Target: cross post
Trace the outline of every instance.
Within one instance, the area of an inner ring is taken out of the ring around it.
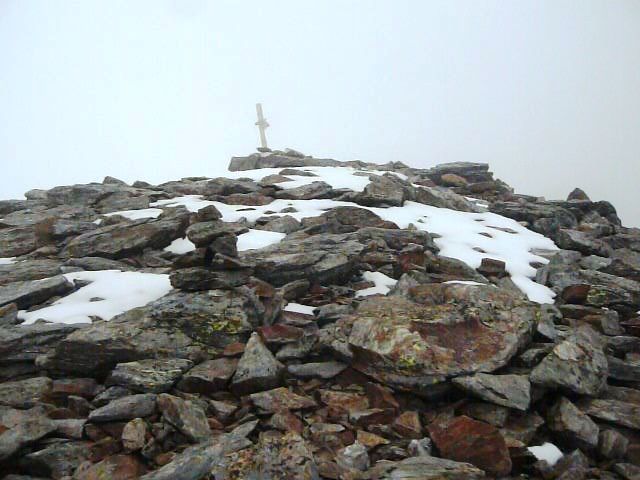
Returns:
[[[256,109],[258,120],[255,124],[259,129],[261,148],[268,149],[265,130],[270,126],[267,121],[264,117],[261,103],[256,103]]]

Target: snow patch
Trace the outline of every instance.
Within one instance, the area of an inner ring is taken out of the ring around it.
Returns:
[[[18,317],[24,320],[24,324],[31,324],[40,319],[56,323],[74,324],[79,323],[92,323],[91,317],[98,317],[104,320],[108,320],[131,309],[145,305],[165,295],[172,289],[169,279],[170,275],[134,272],[124,272],[117,270],[105,270],[101,271],[86,271],[69,273],[64,275],[70,281],[78,280],[91,282],[91,283],[58,300],[51,305],[35,311],[20,311]]]
[[[162,250],[179,255],[188,253],[196,249],[195,243],[194,245],[189,239],[185,237],[186,238],[180,238],[176,239],[168,246]]]
[[[118,211],[105,214],[103,216],[112,216],[116,215],[124,217],[131,220],[136,220],[148,218],[156,218],[162,214],[163,210],[159,208],[146,208],[148,209],[128,210]]]
[[[295,303],[289,303],[284,307],[284,311],[312,315],[316,307]]]
[[[351,202],[344,202],[327,199],[303,200],[289,200],[277,199],[267,205],[254,206],[232,205],[206,200],[197,195],[188,195],[152,203],[152,207],[170,207],[182,205],[192,212],[212,204],[221,212],[223,221],[234,222],[244,219],[251,223],[264,216],[277,216],[285,214],[282,210],[291,209],[296,211],[285,213],[300,221],[305,218],[318,216],[326,211],[339,206],[350,206],[369,209],[385,220],[395,222],[401,229],[412,225],[419,229],[439,235],[435,242],[440,249],[440,255],[456,258],[476,269],[485,257],[503,261],[514,283],[533,301],[540,303],[553,303],[554,291],[533,281],[537,270],[531,264],[546,264],[550,260],[532,252],[536,250],[558,250],[552,240],[527,229],[514,220],[489,212],[474,213],[458,211],[435,207],[414,202],[405,202],[405,206],[385,208],[364,207]],[[325,167],[311,167],[302,169],[316,173],[319,177],[300,177],[297,181],[309,183],[320,180],[326,181],[336,188],[350,188],[356,191],[368,182],[368,178],[354,175],[357,169]],[[239,241],[238,250],[261,248],[280,241],[284,234],[250,233]],[[282,169],[262,169],[246,172],[234,172],[237,178],[252,177],[259,179],[269,174],[276,173]],[[147,215],[156,208],[140,210]],[[287,187],[297,185],[292,182],[285,182]]]
[[[375,286],[360,290],[356,292],[356,297],[368,296],[378,294],[386,295],[397,282],[398,281],[387,276],[380,272],[365,271],[362,275],[364,280],[373,282]]]
[[[242,234],[237,237],[237,247],[238,251],[242,251],[260,249],[279,242],[287,235],[283,233],[262,230],[250,229],[249,232]]]
[[[539,460],[544,460],[551,466],[555,465],[558,460],[562,458],[564,454],[552,443],[547,442],[540,446],[528,447],[528,450]]]
[[[487,284],[482,283],[474,281],[464,280],[450,280],[442,283],[449,284],[458,284],[465,285],[482,286],[486,286]]]
[[[15,257],[3,257],[5,258],[0,258],[0,265],[7,265],[15,263]]]

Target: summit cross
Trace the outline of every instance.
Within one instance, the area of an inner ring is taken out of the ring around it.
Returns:
[[[258,121],[254,123],[259,129],[261,148],[268,149],[265,130],[270,126],[267,121],[264,117],[261,103],[256,103],[256,109]]]

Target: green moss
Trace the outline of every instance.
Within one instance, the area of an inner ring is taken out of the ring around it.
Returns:
[[[403,370],[413,370],[417,366],[417,362],[415,357],[410,355],[401,355],[399,359],[397,360],[396,365],[399,368]]]
[[[608,292],[602,289],[592,286],[590,287],[587,297],[587,303],[594,305],[602,305],[607,303]]]
[[[243,328],[242,323],[240,319],[226,319],[224,320],[217,321],[209,324],[209,328],[210,328],[212,332],[222,332],[230,334],[236,334],[241,332]]]

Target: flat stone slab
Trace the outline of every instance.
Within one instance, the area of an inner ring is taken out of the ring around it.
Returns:
[[[410,298],[396,297],[377,297],[364,301],[350,320],[351,330],[348,340],[349,346],[354,355],[353,367],[378,380],[398,388],[423,390],[448,378],[479,372],[490,372],[504,366],[529,338],[538,307],[531,303],[506,291],[489,286],[450,284],[428,284],[410,288]]]

